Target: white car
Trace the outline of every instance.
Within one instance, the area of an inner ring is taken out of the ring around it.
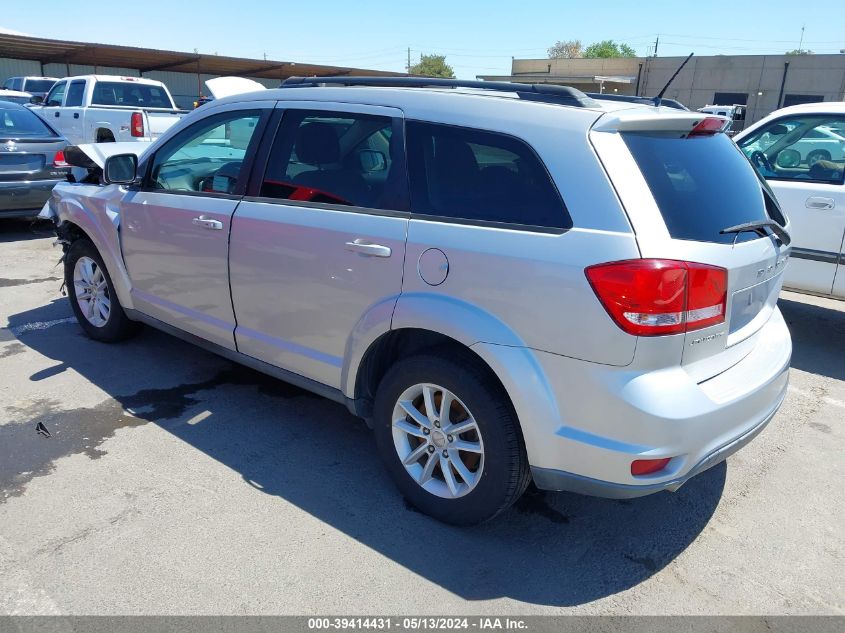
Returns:
[[[784,276],[784,287],[800,291],[845,299],[845,252],[842,247],[845,236],[845,102],[822,102],[794,106],[778,110],[736,136],[736,142],[768,182],[790,220],[793,239],[791,259]]]
[[[14,90],[4,89],[0,89],[0,101],[6,101],[16,103],[23,105],[28,105],[32,97],[30,93]]]
[[[100,75],[66,77],[56,82],[42,103],[33,108],[39,115],[56,128],[73,144],[124,141],[153,141],[179,121],[185,113],[177,108],[166,86],[161,82],[143,78]]]

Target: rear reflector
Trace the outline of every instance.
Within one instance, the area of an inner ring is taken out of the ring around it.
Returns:
[[[144,131],[143,116],[141,112],[133,112],[131,115],[131,123],[130,121],[131,135],[133,137],[144,137]]]
[[[654,459],[636,460],[631,463],[631,474],[635,476],[645,475],[654,473],[664,469],[671,459],[672,458],[663,458],[661,459]]]
[[[53,165],[55,167],[67,167],[70,165],[66,162],[63,150],[58,150],[54,156]]]
[[[712,135],[722,131],[727,122],[725,119],[712,117],[707,117],[694,126],[688,136],[699,136]]]
[[[723,322],[725,317],[727,289],[727,271],[723,268],[703,264],[673,260],[639,259],[589,266],[584,273],[600,301],[616,324],[627,333],[639,336],[656,336],[682,333],[707,327]]]

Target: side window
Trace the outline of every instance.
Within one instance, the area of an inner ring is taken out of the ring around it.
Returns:
[[[571,221],[563,203],[545,167],[531,148],[523,142],[510,136],[467,128],[417,122],[410,122],[406,125],[412,213],[440,217],[559,229],[571,228]]]
[[[62,81],[55,84],[48,94],[44,104],[47,106],[61,106],[67,85],[67,82]]]
[[[245,175],[241,173],[245,156],[251,144],[257,142],[255,135],[261,112],[256,110],[223,113],[209,117],[188,127],[169,141],[158,151],[153,159],[147,183],[149,189],[179,192],[199,192],[233,194],[238,184]]]
[[[78,107],[82,105],[83,101],[83,95],[86,82],[83,80],[78,80],[70,83],[67,92],[67,96],[65,102],[65,107]]]
[[[401,143],[393,142],[395,131],[400,122],[390,117],[327,111],[288,110],[284,115],[273,145],[261,186],[260,196],[264,197],[402,211],[407,209],[407,182]]]
[[[771,122],[740,142],[741,149],[765,178],[841,184],[845,178],[845,116],[811,115],[787,118]]]

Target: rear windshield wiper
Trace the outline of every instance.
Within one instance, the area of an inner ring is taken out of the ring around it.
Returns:
[[[780,240],[785,246],[791,242],[791,238],[781,225],[772,220],[761,220],[736,225],[721,230],[719,234],[729,234],[733,233],[737,234],[745,232],[757,232],[765,235],[763,229],[769,228]]]

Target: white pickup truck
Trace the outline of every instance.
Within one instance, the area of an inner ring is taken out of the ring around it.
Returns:
[[[98,75],[89,75],[64,78],[56,82],[44,100],[31,108],[67,138],[71,144],[123,141],[151,141],[157,138],[178,121],[187,112],[177,109],[167,88],[163,83],[145,78]]]

